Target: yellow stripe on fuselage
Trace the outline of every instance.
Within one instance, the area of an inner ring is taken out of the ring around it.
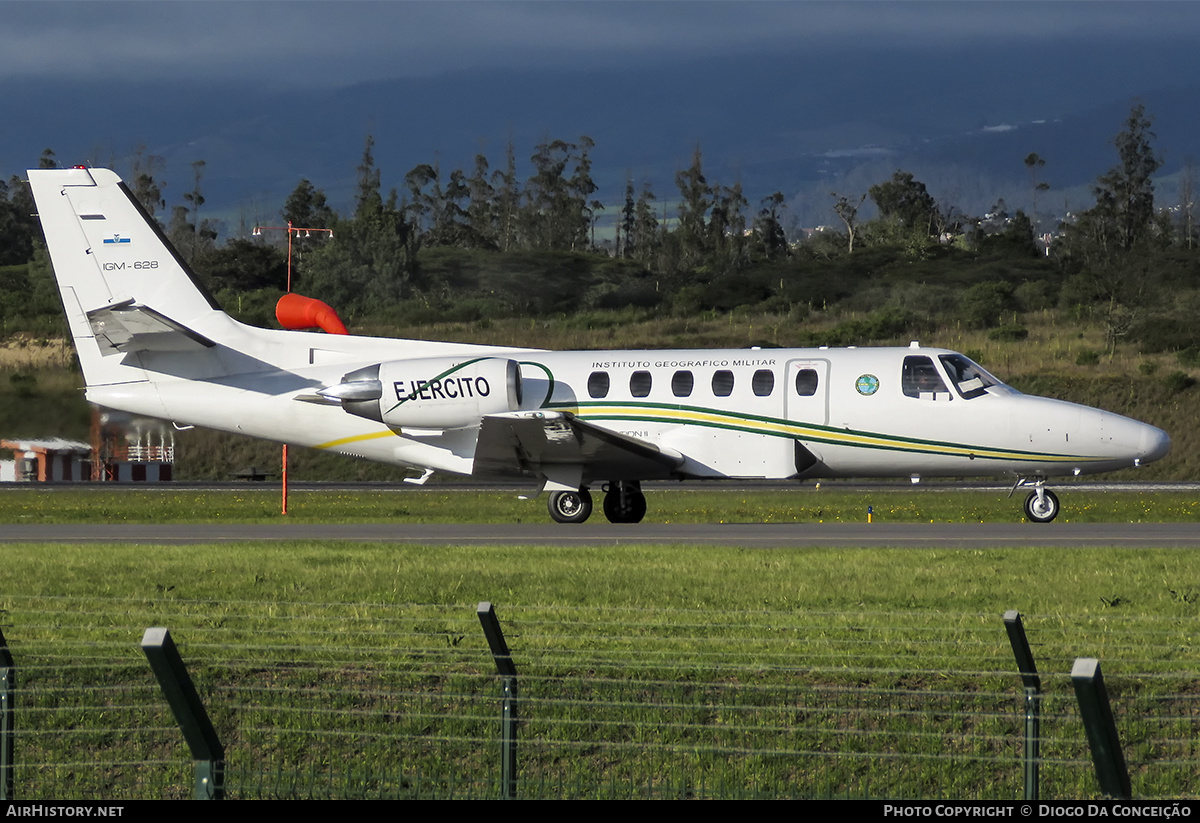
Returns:
[[[389,429],[384,431],[364,434],[341,438],[313,446],[312,448],[319,449],[329,449],[353,443],[399,435]]]
[[[764,417],[737,414],[699,408],[660,407],[625,403],[596,403],[571,406],[557,406],[556,410],[572,413],[585,420],[623,420],[698,425],[815,442],[867,448],[982,459],[1013,460],[1032,460],[1048,462],[1082,462],[1107,459],[1101,456],[1068,455],[977,446],[849,430],[843,430]]]
[[[806,441],[855,447],[947,456],[1016,461],[1025,460],[1062,463],[1106,460],[1101,456],[1087,456],[1003,449],[856,431],[706,409],[615,403],[553,406],[554,410],[574,414],[583,420],[596,421],[602,420],[652,422],[702,426]],[[336,439],[312,447],[318,449],[331,449],[355,443],[399,435],[391,429]]]

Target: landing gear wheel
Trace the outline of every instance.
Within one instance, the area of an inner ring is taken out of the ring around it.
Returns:
[[[1031,491],[1025,501],[1024,508],[1026,516],[1031,522],[1042,523],[1047,523],[1055,519],[1059,512],[1060,506],[1057,496],[1050,490],[1042,489],[1039,496],[1039,491]]]
[[[615,485],[605,494],[603,505],[604,514],[611,523],[639,523],[645,516],[647,509],[647,504],[644,494],[636,488],[622,490],[619,485]]]
[[[577,491],[559,491],[551,493],[548,500],[548,510],[553,520],[560,523],[583,523],[588,519],[593,509],[592,497],[587,489],[581,489]]]

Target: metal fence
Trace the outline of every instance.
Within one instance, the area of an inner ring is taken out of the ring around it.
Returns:
[[[523,798],[900,798],[1016,799],[1024,794],[1024,693],[1000,615],[888,614],[675,611],[496,605],[517,672],[515,783],[506,783],[502,747],[504,689],[473,603],[459,606],[183,601],[164,596],[156,601],[6,596],[0,620],[15,670],[10,798],[23,799],[192,798],[194,763],[140,644],[147,626],[169,627],[224,748],[224,793],[227,798],[498,798],[509,792]],[[1200,779],[1200,693],[1194,683],[1196,621],[1105,620],[1090,616],[1029,617],[1025,620],[1043,682],[1038,790],[1042,799],[1101,797],[1069,675],[1073,659],[1083,653],[1102,658],[1135,797],[1196,797]]]

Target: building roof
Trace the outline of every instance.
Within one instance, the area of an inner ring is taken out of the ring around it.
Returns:
[[[90,453],[92,449],[88,443],[60,438],[48,438],[46,439],[14,440],[0,440],[0,449],[9,449],[14,451],[75,452]]]

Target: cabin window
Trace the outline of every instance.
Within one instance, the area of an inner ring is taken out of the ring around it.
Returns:
[[[809,368],[805,368],[798,371],[795,380],[795,386],[797,395],[802,396],[815,396],[818,386],[818,374],[816,370]]]
[[[635,371],[630,378],[630,392],[633,397],[645,397],[650,394],[652,383],[652,377],[650,371]]]
[[[924,356],[908,356],[903,360],[902,390],[904,395],[912,397],[923,397],[931,399],[937,399],[937,393],[943,393],[948,396],[942,399],[949,399],[949,393],[931,358]]]
[[[590,397],[595,398],[605,398],[609,392],[610,386],[610,380],[608,372],[598,371],[593,373],[589,376],[587,386]]]
[[[732,392],[734,384],[734,376],[732,372],[728,370],[718,370],[713,374],[712,381],[712,391],[715,396],[722,397],[728,397]]]
[[[755,371],[752,378],[752,389],[754,394],[761,397],[768,396],[773,392],[775,381],[774,371],[764,369]]]
[[[687,397],[691,395],[694,387],[694,377],[691,371],[680,370],[674,373],[672,380],[672,391],[675,397]]]

